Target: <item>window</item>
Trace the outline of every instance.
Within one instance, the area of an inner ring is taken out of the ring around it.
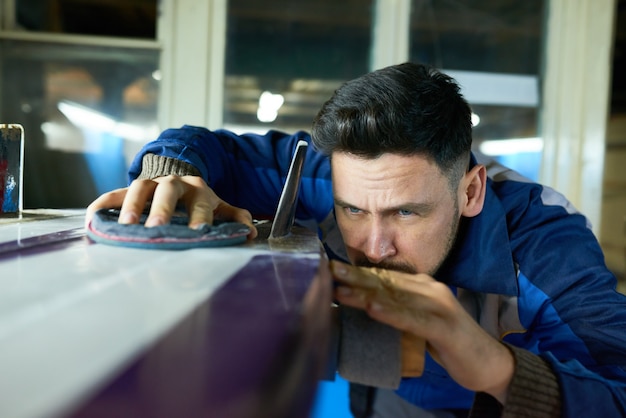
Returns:
[[[157,118],[159,63],[160,48],[154,39],[156,31],[156,0],[113,1],[59,0],[52,1],[30,0],[16,0],[14,18],[6,20],[0,34],[0,83],[3,93],[0,103],[2,123],[21,123],[25,129],[24,208],[84,207],[102,192],[127,185],[126,174],[130,159],[144,142],[158,135]]]
[[[430,64],[447,72],[458,80],[475,114],[474,141],[476,147],[495,156],[503,163],[531,178],[537,179],[541,154],[541,141],[538,137],[539,97],[539,75],[541,70],[544,15],[544,1],[538,0],[523,1],[509,0],[494,1],[486,0],[434,0],[412,0],[410,39],[410,59]],[[512,140],[523,139],[523,141],[506,142]]]
[[[252,130],[266,131],[269,127],[292,131],[299,129],[309,130],[314,117],[322,105],[344,81],[357,77],[369,71],[371,43],[372,2],[360,0],[337,1],[333,0],[271,0],[260,2],[253,0],[229,0],[228,8],[225,67],[224,106],[224,125],[235,130]]]

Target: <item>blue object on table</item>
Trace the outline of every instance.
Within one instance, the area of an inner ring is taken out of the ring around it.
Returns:
[[[216,223],[215,225],[203,225],[197,229],[188,228],[189,218],[184,215],[174,215],[169,224],[150,227],[143,226],[148,216],[147,213],[142,214],[138,224],[118,224],[119,209],[101,209],[96,212],[87,229],[87,234],[93,241],[111,245],[149,249],[155,249],[178,250],[202,247],[215,247],[235,245],[245,242],[250,230],[248,226],[241,223],[233,222]]]

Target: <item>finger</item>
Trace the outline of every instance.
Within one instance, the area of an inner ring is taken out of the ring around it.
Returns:
[[[403,305],[398,305],[394,299],[383,299],[373,298],[373,300],[364,308],[370,317],[375,320],[386,324],[400,330],[409,332],[417,335],[421,335],[425,318],[424,312],[411,306]]]
[[[394,327],[398,329],[406,330],[410,330],[410,323],[411,313],[405,308],[397,306],[394,301],[384,295],[373,290],[349,287],[347,286],[338,286],[335,291],[335,299],[342,305],[364,310],[371,318],[377,321]]]
[[[189,228],[196,228],[203,224],[212,224],[215,218],[228,221],[240,222],[250,227],[249,239],[254,239],[257,235],[257,231],[253,224],[251,214],[246,210],[235,207],[226,203],[219,198],[201,177],[193,176],[186,176],[182,178],[185,183],[190,186],[188,191],[183,198],[189,217]]]
[[[418,318],[424,316],[418,309],[414,311],[411,307],[404,305],[398,305],[396,299],[387,297],[385,294],[378,293],[373,290],[368,290],[343,286],[338,286],[335,291],[335,299],[342,305],[364,310],[371,318],[379,322],[384,323],[397,329],[414,333],[421,335],[422,327],[416,326],[416,322],[422,323],[424,321]]]
[[[133,181],[128,188],[120,210],[119,223],[124,224],[133,224],[138,223],[141,215],[145,208],[148,201],[154,192],[157,185],[154,181],[146,179]]]
[[[379,312],[381,314],[406,311],[405,307],[398,303],[398,298],[385,288],[375,289],[370,289],[344,285],[340,285],[335,290],[336,299],[341,303],[352,307]]]
[[[335,288],[335,299],[342,305],[349,306],[354,308],[366,310],[371,301],[372,296],[370,291],[365,290],[348,286],[341,285]]]
[[[404,273],[373,268],[359,268],[335,261],[331,261],[331,268],[339,285],[336,289],[335,296],[338,302],[345,305],[365,310],[371,318],[403,330],[410,330],[413,318],[424,315],[417,305],[421,299],[414,283],[410,280],[411,276]]]
[[[169,176],[168,177],[159,179],[153,195],[149,213],[144,225],[147,227],[162,225],[169,223],[176,209],[177,204],[180,198],[186,193],[187,189],[186,184],[181,181],[179,177]]]
[[[200,199],[196,200],[192,199],[186,206],[189,218],[189,222],[188,226],[194,229],[199,227],[204,224],[212,225],[213,219],[214,205],[204,199]]]
[[[87,207],[85,217],[85,227],[87,227],[93,218],[95,212],[100,209],[117,208],[121,207],[127,192],[127,188],[122,188],[103,194],[96,199]]]
[[[237,222],[247,225],[250,229],[250,233],[248,235],[248,239],[254,239],[258,233],[256,227],[254,226],[252,217],[251,213],[247,210],[236,207],[222,201],[216,210],[216,218],[221,219],[231,220]]]
[[[203,224],[207,224],[211,225],[213,223],[214,211],[218,204],[221,200],[215,194],[201,177],[195,176],[184,176],[180,178],[186,187],[186,191],[182,197],[189,219],[188,226],[191,228],[197,228]]]
[[[358,267],[353,266],[333,259],[330,263],[331,272],[335,280],[341,283],[352,286],[357,286],[361,288],[374,289],[381,287],[381,281],[378,277],[373,269]]]

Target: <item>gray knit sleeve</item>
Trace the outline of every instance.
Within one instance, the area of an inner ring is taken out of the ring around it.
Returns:
[[[164,176],[171,175],[183,176],[187,175],[200,176],[200,172],[193,166],[183,161],[173,158],[161,156],[153,154],[147,154],[143,156],[142,163],[142,169],[137,179],[151,179]]]

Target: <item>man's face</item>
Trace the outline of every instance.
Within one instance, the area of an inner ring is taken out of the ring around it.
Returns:
[[[435,164],[420,156],[408,156],[397,154],[385,154],[375,159],[367,159],[343,152],[337,152],[332,155],[331,163],[336,216],[351,262],[361,266],[373,266],[412,273],[425,273],[433,275],[446,257],[454,241],[460,219],[458,193],[451,193],[448,181]]]

